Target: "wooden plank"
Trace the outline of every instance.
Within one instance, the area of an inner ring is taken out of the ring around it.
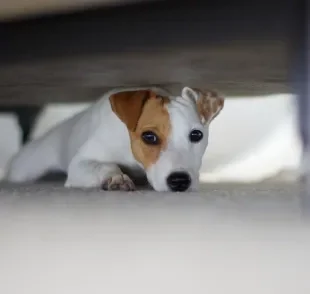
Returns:
[[[0,20],[15,20],[29,17],[38,15],[65,12],[69,12],[82,10],[94,7],[108,6],[112,6],[128,4],[144,1],[151,1],[149,0],[30,0],[26,1],[20,0],[3,0],[0,4]]]
[[[288,62],[290,38],[290,27],[295,16],[292,1],[286,0],[279,6],[269,1],[233,1],[222,0],[217,2],[199,1],[161,1],[157,3],[149,3],[34,19],[24,21],[0,23],[0,38],[2,42],[0,49],[0,98],[3,103],[20,103],[25,100],[29,103],[43,103],[51,101],[83,101],[97,98],[102,91],[115,86],[160,84],[178,88],[184,84],[202,87],[212,86],[229,95],[252,95],[288,92]]]

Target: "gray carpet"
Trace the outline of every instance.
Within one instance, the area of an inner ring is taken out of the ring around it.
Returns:
[[[222,294],[232,293],[245,294],[306,294],[310,293],[309,271],[310,259],[309,249],[310,241],[309,226],[300,217],[300,203],[298,196],[302,190],[297,184],[268,183],[256,185],[202,185],[200,193],[157,193],[152,191],[124,192],[105,192],[97,190],[65,189],[58,183],[14,186],[2,184],[0,190],[0,293],[11,294],[73,294],[96,293],[175,294],[199,293]]]
[[[204,208],[221,211],[226,211],[249,216],[260,215],[265,218],[267,215],[271,216],[284,215],[287,217],[297,217],[300,213],[300,195],[303,189],[296,183],[272,183],[248,184],[244,185],[240,184],[201,184],[201,188],[199,192],[193,193],[160,193],[150,190],[142,188],[135,192],[108,192],[97,189],[65,189],[61,182],[50,183],[15,185],[4,183],[0,184],[0,206],[3,207],[4,203],[12,205],[19,205],[23,204],[32,205],[41,205],[47,207],[56,203],[61,206],[69,204],[67,209],[70,209],[70,205],[84,205],[98,207],[106,207],[110,205],[118,205],[124,208],[135,206],[149,207],[156,207],[183,208],[190,207],[194,209]]]

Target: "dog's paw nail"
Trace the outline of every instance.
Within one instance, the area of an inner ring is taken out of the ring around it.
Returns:
[[[134,183],[132,181],[127,175],[114,175],[106,180],[103,184],[102,187],[102,189],[110,191],[120,190],[121,191],[134,191],[135,189]]]

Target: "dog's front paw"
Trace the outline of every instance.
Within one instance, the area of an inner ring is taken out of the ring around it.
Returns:
[[[135,186],[132,180],[125,174],[118,174],[109,178],[105,181],[104,182],[102,186],[102,189],[109,191],[121,190],[122,191],[133,191],[135,190]]]

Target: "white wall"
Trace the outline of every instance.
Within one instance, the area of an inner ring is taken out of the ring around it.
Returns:
[[[204,159],[201,171],[201,179],[207,181],[259,181],[272,176],[284,170],[296,170],[299,165],[301,154],[301,148],[298,136],[295,101],[295,97],[291,95],[272,95],[272,96],[237,99],[235,100],[227,100],[222,114],[217,117],[212,124],[210,131],[210,143]]]

